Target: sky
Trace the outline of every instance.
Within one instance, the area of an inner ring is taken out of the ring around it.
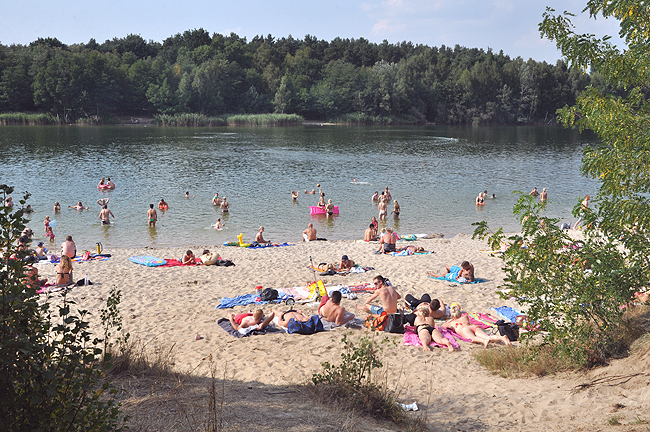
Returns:
[[[364,0],[275,0],[195,0],[175,1],[165,0],[105,1],[71,0],[23,0],[7,2],[3,5],[0,20],[0,43],[5,45],[30,43],[38,38],[54,37],[66,44],[87,42],[92,38],[101,43],[108,39],[125,37],[129,34],[137,34],[146,39],[160,42],[169,37],[187,30],[202,28],[211,33],[229,34],[233,32],[250,40],[257,35],[303,39],[306,34],[329,41],[335,38],[364,38],[377,43],[387,40],[390,44],[405,41],[432,46],[462,46],[503,52],[513,58],[518,57],[554,63],[561,57],[553,42],[540,37],[538,27],[547,5],[559,12],[568,11],[579,15],[573,20],[579,33],[618,36],[618,21],[599,17],[596,21],[581,13],[587,0],[388,0],[384,1]],[[618,37],[611,41],[621,47]]]

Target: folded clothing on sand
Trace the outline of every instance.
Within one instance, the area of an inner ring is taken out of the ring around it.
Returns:
[[[491,308],[491,310],[493,310],[498,314],[503,317],[507,320],[512,323],[516,323],[516,318],[518,315],[522,315],[522,313],[515,309],[507,306],[500,306],[502,307],[495,308]]]

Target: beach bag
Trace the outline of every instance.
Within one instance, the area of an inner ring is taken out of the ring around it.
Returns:
[[[269,288],[265,288],[260,295],[260,300],[263,301],[270,301],[274,300],[278,298],[278,291],[274,289]]]
[[[386,312],[382,312],[382,314],[380,315],[369,314],[365,319],[364,326],[373,330],[383,331],[386,326],[388,320],[388,316]]]
[[[219,266],[235,266],[235,264],[230,260],[224,260],[220,259],[215,262],[214,265]]]
[[[304,322],[299,322],[294,319],[290,319],[287,325],[287,332],[290,334],[297,333],[307,335],[313,334],[324,330],[322,322],[317,315],[312,315],[308,321]]]
[[[496,322],[498,329],[500,335],[506,335],[510,341],[517,341],[519,337],[519,327],[515,324],[507,322],[500,320]]]
[[[394,313],[389,315],[384,329],[385,332],[402,334],[405,332],[404,327],[404,316],[402,312],[398,313]]]

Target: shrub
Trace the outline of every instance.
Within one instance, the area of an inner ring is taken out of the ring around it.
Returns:
[[[312,381],[320,397],[330,402],[335,402],[349,409],[369,414],[375,417],[400,422],[405,420],[404,412],[398,404],[393,393],[372,379],[374,370],[382,367],[382,363],[378,357],[378,344],[371,336],[362,336],[356,344],[346,335],[342,340],[345,346],[344,352],[340,355],[342,362],[337,366],[331,365],[328,361],[322,364],[323,369],[321,373],[317,373],[312,376]]]
[[[620,307],[631,302],[635,292],[641,290],[645,283],[644,266],[630,260],[630,252],[622,247],[618,238],[602,236],[598,229],[585,230],[585,240],[575,240],[565,231],[560,229],[558,220],[540,216],[544,203],[535,204],[531,196],[517,192],[521,195],[513,211],[518,215],[522,224],[522,232],[506,239],[501,229],[492,233],[485,222],[476,223],[474,237],[487,238],[493,249],[497,250],[504,241],[509,246],[501,256],[505,263],[506,276],[500,292],[503,299],[514,297],[525,309],[531,321],[541,326],[545,333],[542,341],[553,346],[555,354],[564,356],[579,365],[591,366],[605,363],[610,356],[626,349],[630,342],[616,336],[623,331],[626,324],[623,318],[624,310]]]
[[[0,422],[4,431],[35,431],[39,430],[62,431],[98,431],[121,430],[119,406],[114,397],[116,392],[105,379],[100,364],[102,349],[100,339],[92,339],[85,317],[88,313],[83,310],[74,313],[71,308],[74,304],[63,295],[62,304],[51,311],[49,301],[40,302],[36,290],[25,285],[25,263],[23,259],[26,254],[14,245],[26,222],[22,209],[15,210],[0,206]],[[0,194],[3,199],[13,192],[13,188],[0,184]],[[20,203],[23,207],[30,194],[26,194]]]

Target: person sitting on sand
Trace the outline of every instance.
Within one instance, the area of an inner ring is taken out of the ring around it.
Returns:
[[[438,344],[447,346],[448,350],[453,353],[454,349],[449,340],[443,337],[441,332],[435,327],[435,321],[434,317],[430,315],[430,309],[426,303],[421,303],[416,309],[415,313],[416,317],[414,323],[416,332],[423,346],[423,349],[427,351],[431,351],[429,344],[432,340]]]
[[[241,329],[243,329],[255,326],[259,326],[258,329],[264,329],[268,326],[275,316],[273,311],[269,316],[265,318],[262,309],[258,309],[253,313],[249,312],[235,315],[234,313],[229,314],[228,318],[233,328],[238,331]]]
[[[363,306],[356,305],[357,309],[362,310],[368,313],[379,315],[384,311],[388,314],[395,313],[397,310],[397,300],[401,298],[401,295],[397,292],[393,286],[386,283],[387,281],[383,276],[379,275],[374,278],[375,292],[366,301]],[[378,297],[379,297],[383,306],[371,305],[369,304]]]
[[[181,262],[183,263],[181,264],[196,264],[196,258],[195,256],[191,250],[187,250],[185,254],[182,258]]]
[[[61,244],[61,254],[63,255],[67,255],[68,257],[73,258],[76,256],[76,245],[74,241],[73,240],[71,235],[68,235],[65,242]]]
[[[338,266],[339,271],[348,271],[352,269],[355,265],[354,261],[349,259],[347,255],[343,255],[340,262]]]
[[[214,265],[217,261],[221,259],[220,255],[216,252],[211,252],[207,249],[203,250],[203,254],[199,257],[203,265]]]
[[[264,228],[265,227],[261,226],[255,238],[255,242],[259,243],[260,244],[271,244],[271,242],[270,241],[266,241],[263,237]]]
[[[56,285],[67,285],[73,283],[73,269],[72,262],[70,257],[66,255],[62,255],[60,262],[57,266],[56,269],[57,274],[56,279]]]
[[[364,233],[364,241],[368,242],[373,241],[376,239],[376,232],[373,224],[371,223]]]
[[[393,233],[393,229],[389,227],[386,228],[386,233],[379,239],[380,245],[378,252],[382,252],[386,254],[396,251],[396,243],[398,239],[396,235]]]
[[[293,309],[283,312],[275,310],[273,312],[278,318],[278,324],[283,327],[288,327],[289,321],[293,319],[298,322],[306,322],[310,320],[310,316],[305,314],[300,310],[291,310]]]
[[[331,293],[331,297],[325,295],[322,299],[318,311],[318,313],[323,320],[330,322],[332,322],[337,325],[342,325],[354,318],[354,314],[349,314],[346,320],[346,309],[340,304],[342,297],[340,291],[336,290]]]
[[[45,284],[49,280],[47,278],[39,279],[38,269],[30,263],[24,267],[24,272],[25,276],[23,280],[26,287],[30,288],[35,289],[39,288]]]
[[[452,329],[459,335],[470,340],[474,343],[482,343],[486,348],[491,341],[500,341],[507,345],[511,345],[511,341],[509,340],[507,335],[499,336],[496,335],[492,336],[488,335],[485,331],[476,325],[471,325],[467,316],[468,315],[462,315],[460,305],[457,303],[453,303],[450,308],[451,319],[442,324],[443,327]]]
[[[46,249],[43,242],[39,242],[36,249],[34,251],[35,255],[40,259],[44,257],[45,255]]]
[[[428,272],[430,276],[435,277],[443,277],[450,281],[455,280],[461,283],[470,283],[475,281],[474,272],[474,268],[472,264],[467,261],[463,261],[460,267],[456,266],[446,266],[447,273],[443,274],[436,274],[431,271]]]
[[[297,199],[299,195],[299,192],[294,191],[292,190],[291,192],[292,196],[292,200],[295,202]]]
[[[316,241],[327,241],[327,239],[325,238],[318,238],[317,235],[317,230],[313,227],[313,223],[309,223],[307,229],[302,232],[303,234],[303,242]]]
[[[87,210],[90,208],[88,207],[84,207],[81,201],[80,200],[76,206],[68,206],[68,208],[72,208],[80,211],[81,210]]]

